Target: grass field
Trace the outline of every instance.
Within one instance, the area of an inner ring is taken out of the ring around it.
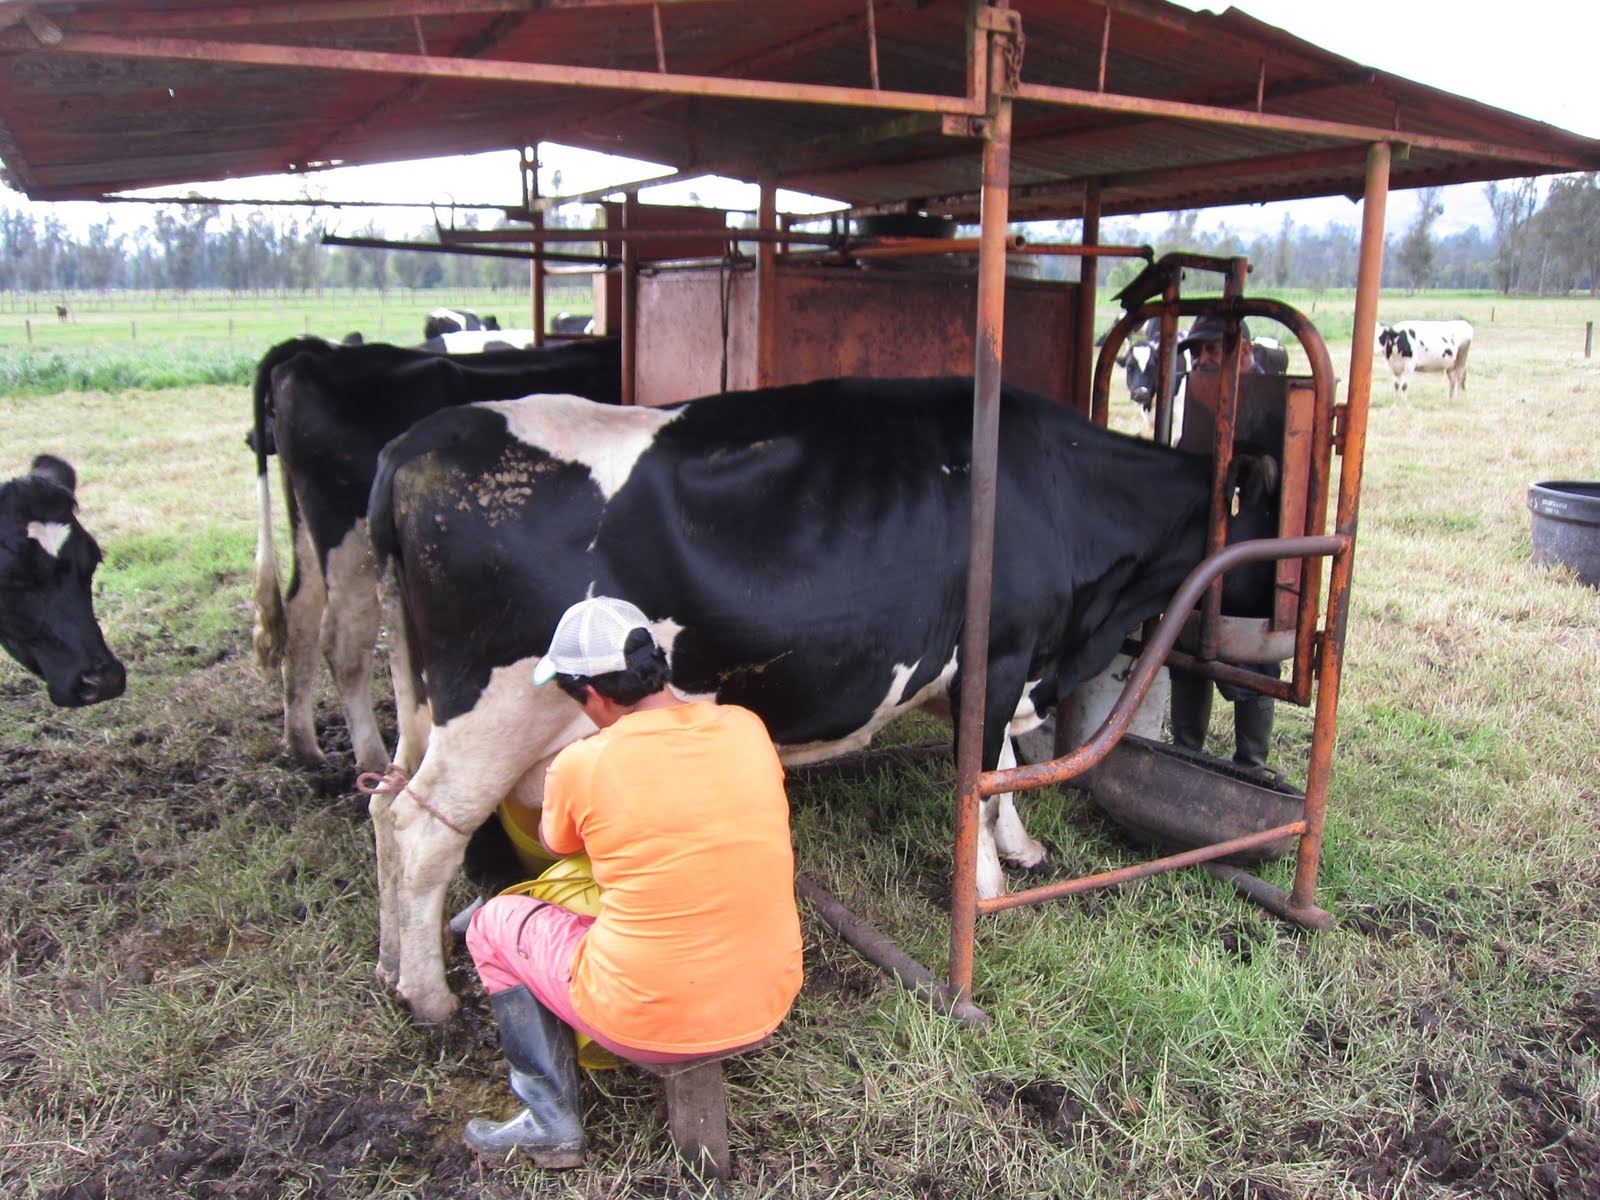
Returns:
[[[1530,561],[1527,485],[1540,479],[1600,479],[1600,361],[1582,356],[1596,301],[1385,296],[1381,316],[1468,317],[1477,327],[1466,395],[1448,404],[1441,376],[1419,376],[1402,404],[1378,364],[1320,896],[1337,927],[1315,935],[1278,922],[1203,873],[1180,873],[980,922],[974,999],[996,1018],[987,1033],[952,1024],[888,982],[804,911],[808,985],[769,1052],[729,1069],[735,1196],[800,1198],[1139,1197],[1246,1200],[1384,1197],[1590,1200],[1600,1169],[1600,592]],[[590,1163],[570,1175],[476,1162],[458,1142],[463,1122],[508,1099],[487,1008],[462,950],[448,964],[463,1016],[446,1030],[416,1030],[375,980],[376,906],[371,843],[331,688],[318,705],[325,743],[344,753],[320,776],[295,769],[279,753],[279,689],[248,660],[254,501],[246,390],[231,384],[0,396],[6,478],[48,449],[79,467],[82,518],[106,549],[98,609],[131,679],[124,699],[87,710],[53,710],[35,679],[0,660],[0,1158],[0,1194],[33,1197],[669,1197],[685,1191],[659,1118],[659,1084],[632,1069],[585,1076]],[[939,760],[850,782],[797,777],[791,791],[800,868],[935,970],[948,954],[951,763]],[[1065,877],[1137,859],[1079,792],[1026,796],[1029,829],[1052,845],[1049,871]],[[1280,705],[1275,757],[1303,782],[1309,714]],[[1349,296],[1315,299],[1340,375],[1348,374]],[[154,359],[184,350],[186,325],[146,339],[144,317],[122,311]],[[246,357],[301,329],[292,320],[253,331]],[[1214,748],[1226,753],[1226,705],[1217,705]],[[1118,423],[1138,422],[1118,395]]]

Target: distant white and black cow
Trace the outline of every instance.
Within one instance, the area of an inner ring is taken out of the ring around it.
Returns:
[[[0,484],[0,646],[27,670],[45,681],[50,701],[61,708],[90,705],[119,697],[126,687],[125,669],[107,647],[94,612],[92,578],[101,560],[100,546],[78,521],[76,513],[76,473],[66,460],[43,454],[34,460],[29,474]]]
[[[445,333],[467,331],[498,330],[500,326],[495,316],[480,317],[477,313],[467,310],[447,308],[437,308],[425,314],[424,339],[431,339]]]
[[[549,757],[593,726],[557,689],[534,687],[530,675],[565,607],[590,593],[628,597],[648,614],[682,693],[746,705],[763,717],[787,764],[807,763],[863,746],[899,712],[958,705],[972,462],[972,381],[955,379],[833,380],[706,398],[667,408],[608,407],[561,395],[466,406],[423,419],[383,451],[370,506],[401,726],[398,765],[415,775],[402,791],[372,797],[380,886],[380,970],[423,1020],[443,1020],[455,1009],[440,959],[444,895],[470,835],[507,795],[537,806]],[[1210,460],[1100,429],[1063,405],[1007,388],[1001,407],[991,633],[982,759],[988,769],[1066,693],[1107,666],[1129,630],[1157,614],[1202,555],[1211,481]],[[981,805],[978,892],[987,897],[1005,891],[999,856],[1027,867],[1045,857],[1006,797]],[[1260,514],[1252,534],[1271,529],[1273,500],[1252,487],[1241,520]],[[1246,582],[1270,605],[1271,565]]]
[[[382,445],[421,417],[445,407],[542,391],[575,392],[609,404],[620,399],[620,351],[614,339],[529,351],[494,352],[460,359],[380,343],[343,347],[297,339],[269,349],[258,368],[254,400],[259,520],[256,568],[254,645],[258,663],[283,668],[285,748],[299,761],[313,765],[323,762],[314,724],[313,699],[319,649],[332,671],[360,769],[379,770],[389,761],[372,709],[371,682],[378,627],[375,570],[365,524],[369,490]],[[266,447],[279,455],[292,541],[292,569],[286,598],[282,592],[274,545]]]
[[[552,321],[552,332],[559,335],[589,335],[594,333],[594,319],[590,314],[580,313],[573,313],[562,311]]]
[[[430,337],[421,344],[419,349],[440,354],[476,354],[488,351],[530,349],[535,347],[535,332],[531,329],[502,330],[497,327],[493,329],[447,331]]]
[[[1448,380],[1448,399],[1453,400],[1458,388],[1465,392],[1468,355],[1473,337],[1473,327],[1466,320],[1448,321],[1411,321],[1378,326],[1375,348],[1385,359],[1394,377],[1395,393],[1403,397],[1408,396],[1410,378],[1417,372],[1443,372]]]

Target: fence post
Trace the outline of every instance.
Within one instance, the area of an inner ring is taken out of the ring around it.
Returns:
[[[1591,357],[1594,326],[1594,322],[1591,320],[1586,322],[1584,357],[1587,359]]]
[[[130,320],[130,334],[131,340],[137,340],[136,321]]]
[[[27,340],[27,342],[31,345],[33,341],[33,334],[31,322],[31,319],[25,319],[25,325]]]

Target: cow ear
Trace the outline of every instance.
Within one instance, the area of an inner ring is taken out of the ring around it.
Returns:
[[[45,479],[63,488],[70,493],[75,495],[76,475],[74,468],[63,459],[49,454],[41,454],[34,459],[31,468],[31,474]]]
[[[1278,494],[1281,477],[1280,463],[1273,455],[1253,451],[1240,451],[1232,459],[1229,471],[1229,490],[1236,498],[1236,503],[1242,507],[1254,507]]]

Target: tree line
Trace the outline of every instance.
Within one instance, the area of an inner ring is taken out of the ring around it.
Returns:
[[[0,293],[103,293],[119,290],[223,290],[241,294],[321,293],[327,288],[511,288],[527,286],[528,263],[517,259],[322,245],[328,226],[320,210],[286,217],[258,208],[225,212],[217,205],[196,203],[157,207],[150,222],[122,230],[109,216],[78,238],[55,215],[37,217],[26,209],[0,208]],[[1537,178],[1488,183],[1485,190],[1494,226],[1440,237],[1435,226],[1442,212],[1438,188],[1415,191],[1417,210],[1405,230],[1387,236],[1383,285],[1412,291],[1430,288],[1548,294],[1581,291],[1600,296],[1600,172],[1556,177],[1543,190]],[[1154,226],[1141,219],[1118,218],[1105,223],[1105,241],[1152,245],[1158,254],[1179,250],[1251,259],[1256,286],[1317,291],[1354,287],[1359,258],[1359,229],[1332,221],[1319,230],[1298,224],[1287,214],[1273,235],[1199,229],[1197,210],[1166,214]],[[1119,288],[1140,264],[1124,259],[1107,270],[1106,285]],[[1077,240],[1079,222],[1056,222],[1046,228],[1045,236]],[[1076,269],[1054,257],[1042,263],[1044,274],[1060,276]],[[577,210],[557,213],[555,223],[588,223]],[[370,223],[357,236],[383,239],[385,233]],[[408,239],[434,241],[431,224]]]

